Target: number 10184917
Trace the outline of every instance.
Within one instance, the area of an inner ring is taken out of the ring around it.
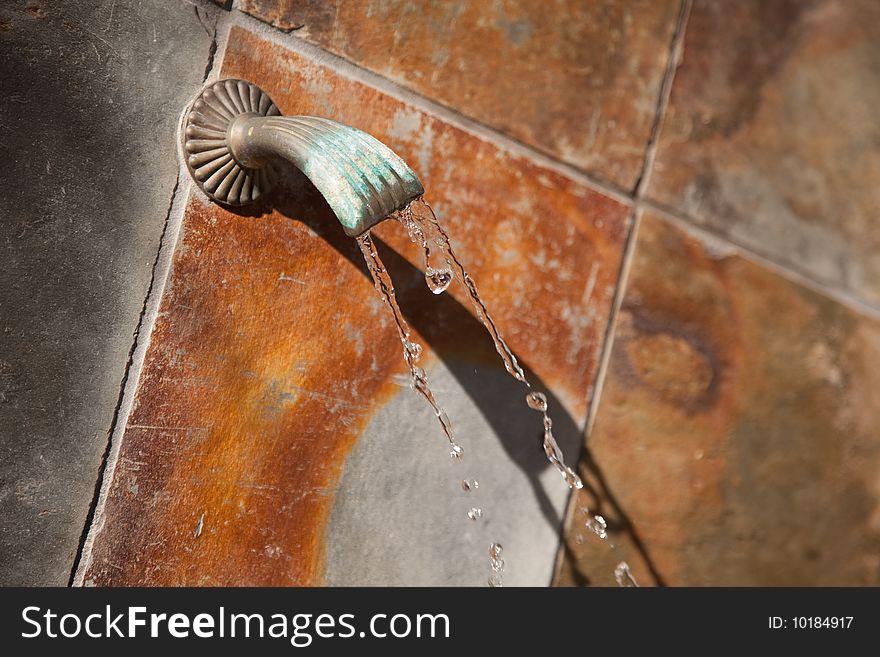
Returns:
[[[772,629],[850,629],[855,618],[851,616],[797,616],[786,618],[775,616],[771,616],[768,620],[768,627]]]

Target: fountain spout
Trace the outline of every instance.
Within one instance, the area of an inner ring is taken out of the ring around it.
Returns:
[[[184,112],[181,134],[183,157],[194,180],[210,199],[223,205],[238,206],[252,202],[267,192],[276,181],[278,164],[286,161],[302,171],[322,194],[349,236],[358,237],[397,210],[401,209],[425,192],[417,176],[397,154],[369,134],[329,119],[306,116],[282,116],[267,94],[251,83],[235,79],[226,79],[207,85]]]

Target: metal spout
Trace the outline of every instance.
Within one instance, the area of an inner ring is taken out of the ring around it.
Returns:
[[[397,154],[367,133],[329,119],[306,116],[283,117],[269,97],[255,85],[242,80],[226,79],[207,86],[186,110],[182,132],[182,148],[187,167],[197,184],[213,200],[224,205],[239,206],[252,202],[271,188],[277,176],[275,169],[280,161],[289,162],[305,174],[325,198],[349,236],[359,236],[425,192],[416,175]]]

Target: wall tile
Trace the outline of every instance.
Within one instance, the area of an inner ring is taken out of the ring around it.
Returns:
[[[567,0],[548,9],[546,3],[517,0],[490,3],[461,0],[440,3],[424,1],[360,2],[293,0],[245,0],[237,5],[244,11],[344,57],[623,188],[632,188],[640,171],[680,4],[678,0],[621,2],[613,0],[587,3]]]
[[[678,585],[877,585],[880,581],[880,505],[877,498],[880,479],[880,410],[874,398],[880,385],[880,324],[737,256],[700,242],[652,215],[646,215],[640,227],[633,266],[618,321],[617,334],[584,469],[592,492],[587,491],[579,502],[608,518],[614,550],[583,531],[583,515],[577,512],[568,527],[565,556],[558,582],[613,584],[612,570],[617,560],[628,559],[642,585],[654,582],[647,561],[625,528],[628,522],[664,583]]]
[[[880,6],[874,1],[744,2],[728,0],[696,3],[689,21],[682,63],[676,73],[669,109],[663,125],[649,191],[650,198],[819,281],[846,289],[877,306],[880,302],[880,234],[874,229],[880,208],[880,126],[876,114],[880,96]]]
[[[155,584],[480,583],[488,572],[487,541],[501,534],[513,564],[511,583],[549,582],[567,490],[540,451],[540,417],[525,407],[522,388],[502,372],[495,351],[458,291],[438,297],[427,292],[415,252],[400,226],[384,225],[376,229],[403,307],[426,350],[423,359],[442,402],[450,407],[469,457],[454,471],[436,423],[407,385],[396,333],[367,276],[353,240],[345,237],[323,200],[301,177],[292,176],[272,198],[273,206],[237,215],[192,197],[100,525],[85,581],[94,584]],[[625,206],[325,67],[235,27],[231,32],[221,74],[246,78],[266,89],[285,114],[317,114],[340,120],[370,132],[393,147],[416,169],[510,343],[541,388],[549,389],[561,438],[575,455],[618,272],[629,210]],[[486,522],[467,525],[461,477],[484,477]]]

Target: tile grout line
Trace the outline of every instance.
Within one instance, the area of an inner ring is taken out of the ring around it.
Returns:
[[[656,155],[659,136],[669,103],[674,77],[682,56],[684,37],[693,0],[683,0],[669,49],[669,57],[658,97],[655,114],[650,135],[646,146],[642,169],[634,189],[634,205],[631,216],[632,222],[629,235],[625,244],[616,288],[599,366],[594,382],[584,429],[585,434],[589,435],[594,422],[615,336],[618,311],[622,303],[635,250],[635,244],[641,217],[641,200],[645,192]]]
[[[286,32],[243,12],[234,1],[230,12],[232,25],[240,27],[322,66],[326,66],[342,76],[375,89],[455,127],[512,155],[526,159],[538,166],[545,168],[593,191],[604,195],[630,208],[656,210],[660,207],[644,196],[657,150],[656,138],[649,138],[650,153],[646,152],[646,158],[650,158],[650,167],[644,167],[632,192],[604,181],[550,154],[491,127],[379,74],[361,67],[352,61],[323,49],[290,32]],[[874,307],[844,290],[813,278],[789,265],[778,263],[742,244],[731,241],[729,237],[705,231],[714,242],[728,242],[745,256],[817,291],[872,317],[880,317],[880,308]],[[694,220],[671,208],[661,208],[664,214],[685,224]],[[693,0],[684,0],[679,15],[680,20],[689,16]],[[681,54],[682,37],[677,45],[676,65]],[[681,25],[677,25],[674,36],[681,34]],[[663,112],[669,103],[666,97]]]
[[[589,391],[586,416],[579,432],[581,438],[578,448],[577,460],[578,464],[582,462],[589,436],[596,413],[603,388],[615,334],[617,315],[622,302],[637,240],[640,215],[633,207],[629,215],[629,229],[625,240],[616,286],[608,319],[602,338],[598,367]],[[567,529],[571,524],[577,509],[578,492],[573,490],[569,495],[560,532],[558,546],[550,586],[555,581],[565,559],[565,544]]]
[[[108,433],[108,441],[97,476],[95,495],[91,503],[70,575],[68,586],[85,586],[85,573],[90,565],[94,543],[104,524],[104,511],[110,486],[113,482],[126,425],[133,406],[136,391],[165,288],[170,276],[173,256],[182,232],[184,215],[193,187],[184,163],[180,159],[175,186],[171,195],[146,294],[134,333],[124,373],[120,385],[119,396]],[[208,56],[209,62],[220,62],[224,53],[229,30],[222,15],[217,21]],[[208,71],[206,81],[216,78],[217,66]],[[175,134],[175,156],[180,138],[180,121]]]
[[[611,309],[602,342],[599,365],[590,390],[587,414],[581,433],[583,437],[579,462],[588,442],[596,418],[615,339],[617,319],[626,289],[629,275],[633,262],[641,217],[640,200],[645,191],[656,154],[659,135],[668,106],[674,77],[683,52],[683,43],[692,4],[692,0],[682,0],[668,51],[668,60],[659,92],[650,134],[645,147],[645,154],[641,170],[634,187],[629,231],[625,242]],[[554,581],[560,571],[564,558],[565,532],[576,512],[578,493],[572,493],[569,497],[554,568]]]
[[[93,494],[82,530],[68,581],[68,586],[80,585],[79,573],[88,562],[93,541],[93,529],[102,509],[105,496],[105,485],[110,481],[115,470],[115,457],[120,434],[128,413],[124,407],[128,388],[139,379],[140,366],[139,349],[142,334],[147,338],[142,342],[148,342],[152,324],[150,319],[151,299],[155,288],[164,286],[157,275],[160,265],[162,250],[171,225],[176,200],[185,185],[181,185],[181,171],[178,169],[159,239],[158,247],[151,269],[149,283],[133,334],[107,436],[106,445],[100,461]]]
[[[740,257],[789,281],[837,303],[859,314],[874,320],[880,320],[880,309],[860,299],[845,289],[819,281],[791,266],[779,263],[751,247],[734,240],[730,237],[716,232],[708,226],[661,204],[648,199],[640,199],[636,205],[640,211],[649,211],[656,214],[663,220],[702,243],[719,252]]]
[[[685,212],[656,202],[647,197],[647,189],[658,147],[659,129],[655,135],[652,131],[652,139],[646,152],[645,168],[634,193],[633,202],[637,213],[647,210],[655,213],[705,244],[716,247],[720,251],[729,251],[790,281],[800,285],[872,319],[880,319],[880,308],[863,300],[844,288],[819,280],[791,263],[780,262],[754,248],[712,229]],[[684,0],[682,8],[681,38],[674,53],[674,64],[677,69],[683,54],[683,34],[694,0]],[[665,118],[669,99],[669,94],[662,102],[662,114]],[[672,79],[668,90],[671,95]]]
[[[460,130],[509,154],[526,159],[539,166],[564,176],[572,181],[615,200],[628,206],[633,204],[633,195],[623,188],[602,180],[538,148],[517,139],[435,100],[406,87],[378,73],[364,68],[352,61],[308,42],[291,32],[285,32],[239,10],[232,19],[232,24],[240,27],[319,65],[328,67],[336,74],[374,89]]]
[[[646,147],[642,170],[633,191],[633,198],[637,204],[644,196],[653,168],[658,148],[659,138],[663,122],[666,116],[670,100],[675,74],[682,60],[684,47],[684,39],[692,6],[694,0],[683,0],[680,9],[669,50],[669,57],[662,81],[655,114],[650,135]]]

